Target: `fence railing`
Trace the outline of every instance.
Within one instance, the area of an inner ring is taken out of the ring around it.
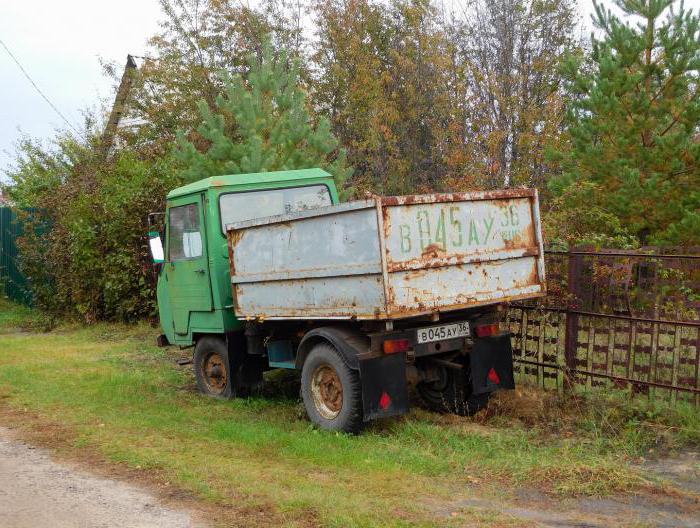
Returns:
[[[18,261],[18,253],[16,242],[21,233],[21,226],[13,210],[10,207],[2,206],[0,208],[0,295],[6,296],[14,301],[28,304],[30,299],[25,278],[19,270]]]
[[[545,388],[565,389],[578,385],[594,388],[612,387],[627,390],[632,394],[673,402],[684,400],[700,405],[700,256],[686,252],[660,254],[650,249],[636,251],[576,249],[568,252],[546,252],[549,296],[541,302],[511,305],[507,318],[514,337],[516,374],[532,379]]]

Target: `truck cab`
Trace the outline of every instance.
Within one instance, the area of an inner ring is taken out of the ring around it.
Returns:
[[[228,175],[209,177],[175,189],[168,194],[165,215],[164,250],[158,278],[157,297],[161,326],[168,343],[181,346],[193,346],[199,336],[209,334],[224,335],[241,330],[244,323],[236,318],[233,307],[226,225],[251,219],[318,208],[338,203],[338,194],[332,176],[319,168],[265,173]]]

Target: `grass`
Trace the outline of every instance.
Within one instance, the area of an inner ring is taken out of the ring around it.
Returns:
[[[48,318],[43,317],[41,313],[21,305],[11,303],[0,296],[0,333],[16,332],[20,330],[30,330],[28,329],[43,327]]]
[[[42,320],[35,312],[0,301],[0,406],[39,427],[60,427],[69,439],[67,449],[76,453],[92,451],[113,462],[151,475],[205,501],[230,509],[241,526],[425,526],[465,524],[464,513],[456,519],[437,513],[456,499],[476,492],[498,496],[520,486],[533,486],[554,494],[606,494],[650,485],[631,463],[651,448],[699,444],[698,413],[693,410],[658,412],[612,401],[602,406],[587,397],[563,399],[555,395],[524,391],[510,398],[499,398],[487,412],[472,419],[432,414],[418,409],[403,418],[375,423],[359,437],[322,432],[309,425],[296,398],[273,396],[227,401],[207,399],[196,392],[189,368],[175,364],[183,351],[153,347],[156,330],[147,327],[100,324],[89,327],[58,327],[50,333],[15,332],[25,321]],[[480,514],[472,519],[475,526],[509,526],[508,519]]]

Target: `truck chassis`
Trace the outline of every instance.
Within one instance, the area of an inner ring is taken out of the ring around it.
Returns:
[[[369,420],[404,414],[409,410],[409,390],[412,386],[426,405],[434,411],[471,414],[485,407],[491,393],[500,388],[514,389],[510,333],[499,331],[500,305],[480,309],[451,312],[438,318],[420,317],[389,322],[369,321],[248,321],[243,331],[229,333],[224,337],[202,335],[197,340],[193,362],[199,390],[212,396],[229,397],[248,395],[254,387],[262,382],[264,371],[277,368],[298,369],[301,373],[301,396],[310,420],[323,429],[358,433]]]

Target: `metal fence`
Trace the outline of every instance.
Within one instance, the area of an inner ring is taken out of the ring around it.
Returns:
[[[515,336],[513,340],[517,374],[535,381],[544,388],[562,389],[574,386],[621,389],[656,400],[700,403],[700,256],[694,248],[660,253],[655,247],[635,251],[578,249],[567,252],[547,251],[548,297],[541,302],[513,305],[506,318]]]
[[[0,207],[0,294],[20,303],[29,304],[31,298],[27,286],[26,280],[20,271],[18,265],[18,253],[16,243],[17,238],[21,235],[22,228],[13,210],[9,207]]]

